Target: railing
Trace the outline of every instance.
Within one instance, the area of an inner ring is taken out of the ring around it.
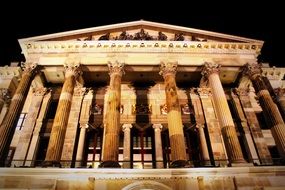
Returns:
[[[170,162],[160,161],[118,161],[122,168],[129,168],[144,169],[167,168],[171,168]],[[230,160],[224,159],[220,159],[218,160],[189,160],[187,167],[193,167],[197,168],[199,167],[203,168],[204,167],[232,167]],[[101,161],[84,160],[84,161],[61,160],[59,165],[53,167],[68,168],[99,168]],[[16,160],[8,161],[6,160],[4,164],[0,163],[0,167],[12,167],[31,168],[44,167],[44,160]],[[241,164],[246,164],[254,166],[285,166],[285,159],[279,158],[273,158],[271,163],[269,159],[269,161],[265,163],[261,163],[258,159],[243,163]],[[156,167],[160,165],[162,167]]]

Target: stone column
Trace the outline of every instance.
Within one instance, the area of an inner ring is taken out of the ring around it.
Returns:
[[[259,99],[260,105],[267,119],[266,121],[268,126],[270,127],[272,134],[276,143],[277,148],[281,157],[285,160],[285,124],[279,111],[277,106],[274,102],[271,96],[261,75],[261,66],[258,64],[247,64],[246,66],[245,64],[244,74],[250,77],[251,80],[253,84],[255,90]]]
[[[54,120],[49,141],[46,157],[43,166],[46,167],[54,166],[59,167],[60,165],[60,160],[66,131],[68,119],[70,111],[72,98],[74,90],[74,88],[76,84],[76,78],[79,76],[80,72],[79,67],[80,65],[78,61],[74,61],[73,63],[72,61],[64,64],[66,73],[65,74],[65,80],[62,89]]]
[[[177,69],[177,62],[175,63],[168,62],[166,63],[162,62],[161,64],[160,75],[162,75],[164,79],[165,86],[166,100],[167,109],[168,113],[167,114],[169,134],[171,151],[171,158],[172,162],[170,167],[184,167],[188,164],[187,160],[185,143],[184,136],[182,121],[180,106],[177,91],[175,76]]]
[[[84,150],[85,141],[86,133],[86,129],[88,129],[88,124],[81,124],[80,127],[80,133],[79,137],[77,150],[76,157],[76,161],[75,166],[77,167],[81,167],[82,165]]]
[[[275,90],[276,97],[277,99],[278,104],[279,102],[279,108],[281,113],[282,111],[284,117],[285,115],[285,88],[278,88],[276,89]]]
[[[26,120],[25,120],[23,128],[20,134],[20,137],[15,152],[13,159],[17,161],[12,161],[12,165],[18,166],[22,166],[25,165],[25,164],[27,157],[28,152],[30,147],[33,133],[37,118],[40,111],[40,110],[44,95],[46,94],[47,90],[46,88],[40,87],[41,88],[37,88],[33,89],[33,94],[32,101],[29,107],[29,110],[27,114]]]
[[[120,121],[120,113],[121,91],[121,80],[123,73],[123,68],[124,64],[117,61],[115,62],[109,62],[108,65],[110,72],[110,83],[108,91],[106,113],[104,121],[104,133],[102,151],[102,163],[98,166],[104,168],[120,167],[119,162],[118,164],[119,144]]]
[[[205,135],[204,128],[206,126],[197,124],[196,127],[198,128],[199,138],[199,143],[201,151],[203,161],[203,165],[211,165],[210,160],[209,152],[208,150],[207,143]]]
[[[8,111],[0,127],[0,166],[4,166],[4,162],[8,153],[10,144],[15,130],[15,126],[18,120],[22,108],[33,77],[34,72],[37,65],[35,62],[28,62],[23,66],[25,67],[23,72],[22,77],[15,93],[11,101],[11,103]]]
[[[130,168],[131,164],[130,162],[131,160],[131,133],[130,133],[132,126],[132,124],[124,124],[122,127],[124,134],[123,155],[123,168]]]
[[[155,146],[156,162],[156,168],[164,168],[163,163],[163,159],[162,146],[161,135],[161,131],[163,127],[161,124],[153,124],[155,139]]]
[[[222,84],[219,77],[220,65],[212,63],[205,63],[204,67],[202,71],[202,75],[203,75],[208,79],[210,87],[211,87],[212,91],[215,108],[219,121],[221,125],[221,129],[225,144],[228,156],[231,163],[243,163],[245,162],[239,142],[234,123],[231,114],[227,101],[222,85]]]
[[[80,132],[77,149],[76,156],[76,161],[75,166],[77,167],[81,167],[83,159],[85,142],[86,134],[86,129],[88,129],[89,117],[90,117],[92,101],[93,97],[93,90],[91,90],[89,89],[87,94],[84,97],[81,110],[79,124],[80,122]]]

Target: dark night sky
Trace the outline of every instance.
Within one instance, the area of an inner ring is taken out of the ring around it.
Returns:
[[[121,1],[121,4],[117,5],[109,1],[102,4],[91,4],[85,3],[64,7],[53,4],[44,4],[44,2],[39,2],[35,9],[26,4],[18,6],[16,10],[15,5],[11,5],[7,8],[11,12],[8,14],[1,12],[1,31],[4,36],[1,40],[0,53],[1,51],[0,61],[0,65],[9,65],[11,61],[23,60],[17,39],[78,29],[132,21],[143,19],[149,21],[159,22],[169,24],[182,26],[234,35],[261,40],[265,41],[260,58],[262,62],[270,62],[270,65],[281,66],[285,67],[285,64],[282,59],[283,54],[279,52],[278,46],[283,42],[279,37],[284,31],[278,22],[282,16],[275,12],[269,14],[270,7],[265,6],[257,8],[253,6],[246,7],[242,6],[230,5],[231,8],[222,8],[217,5],[206,9],[203,4],[189,6],[178,1],[162,8],[158,5],[151,5],[147,2],[133,1],[128,8],[124,5],[128,3]],[[118,9],[113,11],[105,9],[108,5]],[[98,9],[103,10],[103,13],[98,12]],[[23,8],[21,11],[17,10],[21,7]]]

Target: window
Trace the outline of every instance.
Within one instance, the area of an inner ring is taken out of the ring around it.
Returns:
[[[18,121],[16,126],[16,130],[21,130],[23,128],[25,120],[26,120],[27,113],[21,113]]]

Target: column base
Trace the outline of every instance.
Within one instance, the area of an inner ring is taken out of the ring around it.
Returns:
[[[48,167],[54,167],[61,168],[61,163],[58,161],[45,161],[42,163],[42,167],[45,167],[43,168]]]
[[[177,161],[173,161],[170,165],[170,168],[189,168],[193,166],[187,161],[185,160],[175,160]]]
[[[120,164],[116,161],[104,161],[97,167],[102,168],[121,168]]]

